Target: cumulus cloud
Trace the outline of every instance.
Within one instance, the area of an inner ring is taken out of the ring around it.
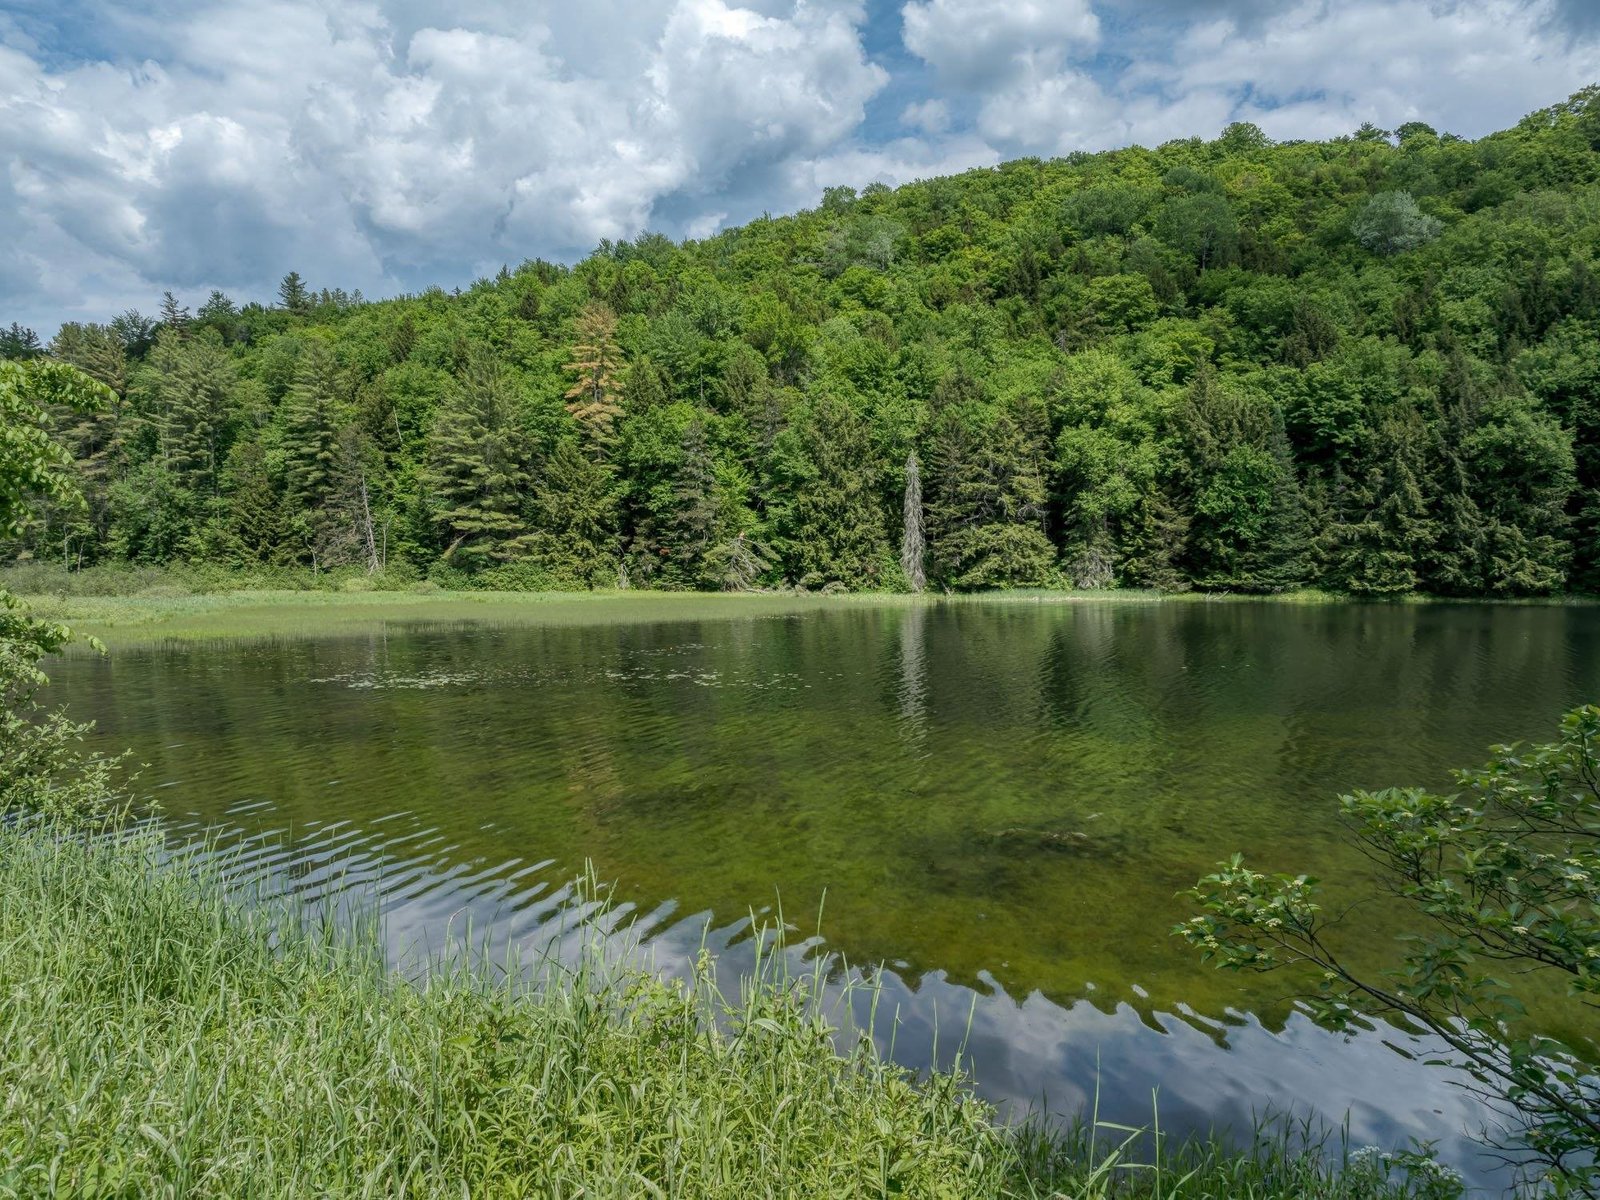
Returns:
[[[687,211],[679,231],[709,232],[728,217],[727,195],[761,190],[767,207],[789,207],[815,199],[789,190],[801,164],[838,152],[888,76],[865,57],[853,5],[799,1],[761,11],[715,0],[678,0],[671,6],[616,0],[530,17],[521,3],[468,4],[450,14],[458,23],[426,23],[414,8],[317,0],[171,5],[165,30],[146,32],[150,57],[127,61],[86,60],[58,66],[13,28],[0,55],[0,120],[10,168],[0,199],[8,226],[23,233],[0,251],[0,276],[13,309],[93,313],[168,285],[190,293],[221,285],[260,293],[292,265],[318,280],[377,291],[463,277],[529,256],[575,257],[603,237],[627,237],[650,225],[658,207]]]
[[[1312,137],[1417,119],[1475,137],[1590,82],[1600,24],[1578,0],[1299,0],[1289,6],[1242,0],[604,0],[562,6],[546,0],[120,0],[27,0],[0,13],[0,222],[0,316],[52,328],[62,317],[102,316],[171,288],[192,302],[213,285],[243,296],[266,296],[285,270],[370,294],[461,281],[529,256],[574,259],[598,241],[650,229],[702,237],[729,223],[809,204],[832,183],[894,182],[1029,155],[1213,134],[1231,120],[1254,120],[1275,137]]]
[[[1564,0],[1494,0],[1472,4],[1450,0],[1304,0],[1285,6],[1250,0],[1211,0],[1136,6],[1128,0],[1105,0],[1106,21],[1071,4],[1047,19],[1027,8],[1011,21],[996,19],[989,0],[910,0],[903,9],[905,47],[972,92],[971,121],[986,140],[1006,154],[1054,153],[1213,134],[1232,120],[1252,120],[1276,138],[1323,137],[1349,132],[1366,120],[1389,127],[1416,118],[1471,136],[1494,130],[1593,81],[1596,23],[1575,18]]]
[[[956,86],[979,87],[1003,81],[1010,73],[1042,59],[1055,62],[1068,51],[1087,49],[1098,40],[1099,21],[1086,0],[913,0],[902,8],[905,46]]]

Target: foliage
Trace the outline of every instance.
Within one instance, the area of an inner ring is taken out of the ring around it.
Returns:
[[[1014,163],[892,189],[831,189],[817,208],[677,245],[654,233],[603,246],[572,268],[531,261],[453,293],[438,288],[377,303],[288,274],[271,304],[162,297],[159,321],[130,310],[99,324],[66,324],[46,346],[20,325],[0,337],[0,358],[72,362],[115,395],[94,415],[53,405],[51,428],[76,461],[86,507],[43,505],[4,553],[77,567],[101,561],[259,563],[382,574],[392,556],[418,569],[546,586],[910,588],[904,464],[919,464],[927,584],[948,589],[1041,582],[1268,592],[1302,584],[1361,595],[1530,595],[1600,587],[1600,165],[1592,90],[1473,142],[1410,121],[1392,135],[1371,125],[1330,141],[1275,145],[1253,126],[1231,125],[1218,138]],[[587,544],[566,557],[556,545],[575,518],[542,481],[566,471],[569,444],[605,471],[587,482]]]
[[[1442,227],[1438,220],[1423,213],[1410,193],[1403,191],[1390,191],[1376,194],[1357,210],[1351,221],[1352,233],[1363,246],[1376,253],[1391,255],[1416,249],[1434,239]]]
[[[1354,793],[1340,799],[1345,819],[1390,888],[1411,904],[1419,922],[1397,966],[1381,979],[1353,971],[1338,950],[1337,917],[1326,911],[1313,878],[1256,873],[1237,857],[1203,880],[1193,894],[1207,910],[1175,930],[1217,965],[1231,969],[1297,968],[1319,978],[1317,1014],[1335,1027],[1347,1027],[1369,1011],[1390,1014],[1419,1025],[1440,1040],[1446,1058],[1466,1070],[1468,1083],[1502,1114],[1514,1143],[1548,1166],[1552,1186],[1583,1195],[1600,1195],[1600,1081],[1586,1047],[1573,1047],[1525,1029],[1522,998],[1546,976],[1564,982],[1574,1029],[1600,1005],[1600,707],[1587,706],[1566,714],[1558,742],[1524,749],[1500,745],[1484,768],[1456,772],[1461,792],[1446,796],[1411,787]]]
[[[39,666],[45,656],[61,648],[72,636],[66,626],[32,618],[10,592],[0,588],[0,822],[28,813],[42,813],[61,821],[96,824],[120,812],[120,800],[111,784],[112,762],[79,754],[77,744],[89,727],[71,722],[62,713],[41,711],[36,699],[39,688],[48,681]],[[0,533],[18,530],[28,502],[78,502],[68,457],[44,432],[48,404],[86,413],[103,401],[105,389],[72,367],[40,359],[0,362]]]

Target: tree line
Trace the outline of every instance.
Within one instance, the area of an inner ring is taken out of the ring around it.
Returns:
[[[7,553],[68,563],[188,561],[368,570],[484,587],[967,589],[1039,585],[1274,592],[1309,585],[1359,594],[1525,595],[1600,588],[1600,91],[1592,87],[1503,131],[1472,142],[1414,123],[1317,142],[1273,143],[1251,124],[1158,146],[1012,163],[900,187],[829,188],[818,208],[678,244],[655,233],[601,247],[572,268],[534,260],[452,293],[438,288],[377,303],[286,276],[273,303],[238,304],[216,291],[193,311],[168,292],[157,315],[65,324],[48,343],[18,324],[0,332],[0,357],[62,359],[104,384],[113,399],[92,413],[61,409],[52,431],[73,456],[87,506],[43,505]]]

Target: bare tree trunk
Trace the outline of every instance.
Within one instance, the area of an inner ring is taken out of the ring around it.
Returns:
[[[924,523],[919,465],[916,455],[913,450],[908,456],[906,464],[906,485],[903,509],[903,536],[900,554],[900,563],[913,593],[922,593],[926,584],[924,565],[925,543]]]
[[[369,575],[381,570],[373,523],[370,511],[367,485],[364,470],[359,474],[359,491],[364,534],[367,551]]]

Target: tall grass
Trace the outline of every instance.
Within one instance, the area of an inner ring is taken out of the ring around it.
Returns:
[[[239,903],[204,859],[171,859],[155,839],[139,834],[83,839],[37,819],[0,827],[0,1196],[709,1197],[1385,1196],[1408,1194],[1379,1167],[1338,1171],[1289,1131],[1240,1156],[1205,1142],[1172,1148],[1157,1140],[1154,1160],[1135,1162],[1133,1148],[1151,1142],[1092,1122],[1063,1132],[1042,1124],[1005,1128],[954,1073],[918,1078],[880,1058],[864,1038],[850,1049],[824,1019],[816,976],[791,978],[782,955],[769,955],[728,994],[705,959],[687,982],[666,982],[590,951],[574,966],[546,960],[523,972],[445,965],[415,985],[388,971],[375,923],[316,921],[291,901]]]

